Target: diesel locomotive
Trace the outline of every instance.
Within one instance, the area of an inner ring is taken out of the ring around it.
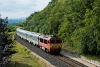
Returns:
[[[20,28],[17,28],[16,33],[19,37],[26,40],[36,46],[37,46],[45,51],[49,53],[58,54],[60,53],[62,46],[62,40],[56,36],[51,35],[47,35],[39,33],[27,31]]]

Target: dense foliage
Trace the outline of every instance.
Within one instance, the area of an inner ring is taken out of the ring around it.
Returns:
[[[16,50],[12,47],[14,47],[13,42],[11,35],[9,35],[7,31],[9,29],[7,29],[5,24],[4,23],[6,22],[2,21],[1,17],[0,19],[0,67],[8,67],[8,65],[11,60],[11,58],[12,54],[16,53]]]
[[[84,54],[88,53],[89,54],[100,55],[100,30],[99,32],[100,28],[100,0],[52,0],[46,8],[40,12],[36,12],[32,14],[28,17],[24,23],[22,23],[18,24],[28,30],[37,32],[49,34],[53,34],[58,36],[63,39],[63,41],[67,43],[69,45],[75,48],[78,54],[79,53],[86,53]]]

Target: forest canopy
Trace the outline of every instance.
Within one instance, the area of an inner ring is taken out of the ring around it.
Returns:
[[[57,35],[59,37],[64,41],[62,42],[66,42],[69,45],[75,48],[78,54],[79,53],[83,53],[87,54],[100,55],[100,34],[99,36],[100,32],[100,0],[52,0],[45,9],[39,12],[35,12],[28,17],[24,23],[20,23],[19,26],[21,26],[25,28],[26,30],[38,32],[40,33],[51,34]]]

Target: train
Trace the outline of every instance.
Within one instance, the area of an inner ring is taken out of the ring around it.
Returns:
[[[31,43],[36,46],[37,46],[42,49],[46,52],[54,54],[60,54],[62,47],[62,40],[56,36],[52,35],[48,35],[40,33],[32,32],[25,30],[21,28],[17,28],[16,31],[16,35],[23,39],[24,39],[30,43]]]

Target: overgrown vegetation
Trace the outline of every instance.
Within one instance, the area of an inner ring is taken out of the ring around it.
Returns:
[[[8,33],[4,35],[8,35],[7,34],[11,36],[10,39],[13,41],[14,45],[12,46],[14,46],[12,50],[16,50],[17,52],[17,53],[12,55],[10,58],[11,59],[8,65],[5,66],[8,67],[42,67],[39,60],[36,56],[32,55],[30,51],[26,48],[20,44],[12,40],[15,39],[13,37],[16,32],[15,32],[18,27],[17,25],[11,26],[13,25],[8,25],[7,27],[7,31],[9,31],[5,33]],[[7,41],[6,39],[5,41]],[[11,41],[10,40],[10,42],[11,42]]]
[[[10,67],[42,67],[40,63],[38,58],[32,55],[30,51],[28,49],[16,42],[15,43],[15,48],[18,52],[16,54],[12,55],[12,61],[11,59],[12,63],[11,62]]]
[[[8,28],[6,28],[6,24],[9,22],[5,21],[5,19],[0,18],[0,67],[8,67],[9,63],[10,65],[12,53],[13,54],[17,53],[16,52],[16,50],[14,48],[14,43],[12,39],[12,37],[9,33],[8,35],[8,30],[7,32]]]
[[[66,42],[67,45],[72,47],[75,48],[74,51],[80,54],[85,54],[96,55],[100,55],[100,30],[99,32],[100,28],[100,0],[52,0],[46,8],[40,12],[36,12],[32,14],[28,17],[24,23],[20,23],[19,26],[23,27],[27,30],[43,33],[49,34],[53,34],[59,36],[61,39],[62,37],[63,42]]]

